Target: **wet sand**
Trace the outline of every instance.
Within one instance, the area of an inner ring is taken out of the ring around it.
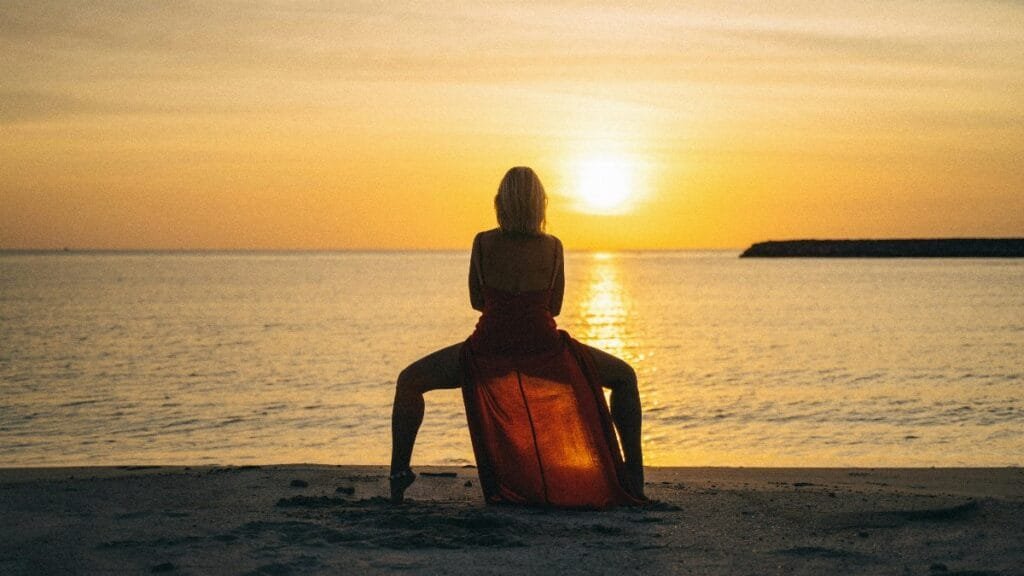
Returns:
[[[565,511],[483,506],[474,468],[426,468],[408,493],[409,503],[395,508],[385,502],[386,471],[383,467],[299,465],[251,467],[157,467],[2,469],[0,477],[0,574],[135,573],[199,574],[414,573],[459,574],[631,574],[913,574],[926,576],[1024,574],[1024,469],[819,469],[649,468],[647,494],[660,502],[648,508],[605,511]]]

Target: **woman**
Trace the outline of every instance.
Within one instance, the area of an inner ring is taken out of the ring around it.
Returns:
[[[558,238],[544,233],[547,198],[538,176],[528,167],[514,167],[505,174],[494,201],[499,228],[479,233],[473,243],[469,275],[470,304],[482,313],[473,335],[466,342],[441,349],[409,365],[398,376],[392,418],[391,500],[398,504],[416,477],[409,466],[416,435],[423,418],[423,393],[437,389],[462,388],[480,479],[487,501],[574,507],[603,507],[644,501],[640,403],[635,372],[626,362],[605,352],[579,343],[555,327],[554,317],[560,313],[564,290],[563,248]],[[600,387],[611,389],[610,414]],[[622,441],[625,462],[620,455],[612,421]]]

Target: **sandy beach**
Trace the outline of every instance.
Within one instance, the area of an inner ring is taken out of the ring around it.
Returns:
[[[829,469],[653,468],[648,470],[648,494],[659,502],[647,508],[606,511],[564,511],[483,506],[474,468],[419,468],[420,478],[408,493],[408,503],[395,508],[385,501],[386,471],[383,467],[296,465],[233,467],[121,467],[6,469],[0,471],[0,568],[4,575],[81,573],[262,574],[350,573],[522,574],[527,573],[860,574],[979,575],[1024,573],[1024,469]]]

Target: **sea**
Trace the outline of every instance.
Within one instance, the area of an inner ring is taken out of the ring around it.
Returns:
[[[467,300],[468,252],[339,252],[0,252],[0,466],[269,464],[274,463],[386,464],[390,454],[390,414],[396,374],[417,358],[468,337],[478,316]],[[570,252],[566,257],[567,293],[558,324],[577,338],[626,359],[638,372],[644,415],[644,450],[647,464],[658,466],[789,466],[836,467],[1021,466],[1024,457],[1024,259],[740,259],[737,251],[681,251],[677,252]],[[412,464],[464,465],[474,462],[459,390],[430,392]]]

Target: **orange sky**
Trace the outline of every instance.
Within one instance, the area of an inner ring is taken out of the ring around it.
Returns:
[[[814,237],[1024,236],[1024,5],[1012,2],[800,2],[770,3],[702,2],[700,8],[677,8],[672,1],[632,9],[580,2],[467,6],[460,2],[416,3],[302,2],[5,2],[0,11],[0,248],[466,248],[475,231],[494,225],[490,199],[509,165],[535,166],[550,193],[549,228],[574,249],[741,247],[757,240]],[[598,186],[579,172],[602,162],[616,166],[630,196],[610,214],[593,214],[584,198]]]

